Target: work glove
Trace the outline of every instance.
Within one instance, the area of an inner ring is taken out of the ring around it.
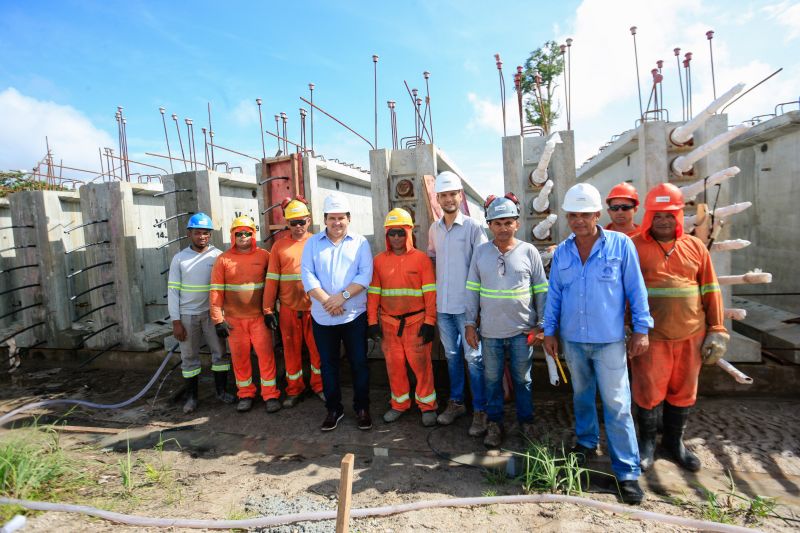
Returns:
[[[728,342],[730,338],[727,333],[717,332],[712,332],[707,334],[700,349],[703,363],[707,365],[714,365],[723,357],[726,352]]]
[[[278,329],[278,319],[274,313],[264,314],[264,322],[266,327],[274,331]]]
[[[227,323],[223,322],[215,325],[215,329],[216,333],[219,338],[229,338],[229,327]]]
[[[382,336],[382,332],[381,327],[377,324],[373,324],[368,326],[367,334],[373,341],[378,342]]]
[[[423,344],[427,344],[432,342],[434,338],[435,332],[435,328],[432,324],[423,323],[420,328],[418,336],[422,338]]]

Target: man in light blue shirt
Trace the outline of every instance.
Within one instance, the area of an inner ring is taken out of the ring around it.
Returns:
[[[345,196],[335,193],[327,197],[324,202],[325,230],[309,238],[303,252],[301,263],[301,276],[304,288],[312,300],[311,314],[314,339],[320,354],[323,387],[328,413],[321,427],[322,431],[334,430],[343,416],[339,373],[340,347],[343,342],[351,366],[354,394],[353,404],[359,429],[369,430],[372,426],[369,410],[369,375],[367,363],[367,318],[366,313],[367,289],[372,277],[372,257],[368,241],[362,236],[348,231],[350,219],[350,208]]]
[[[572,379],[577,443],[573,450],[582,462],[595,455],[599,439],[599,427],[596,405],[596,391],[600,392],[612,468],[618,480],[622,499],[625,503],[638,504],[645,498],[637,480],[640,474],[638,446],[632,417],[630,412],[631,398],[627,368],[624,322],[627,302],[631,312],[633,332],[626,351],[631,358],[647,352],[649,330],[654,325],[649,313],[647,293],[635,248],[631,240],[622,233],[604,230],[597,224],[602,206],[599,191],[589,184],[580,183],[567,190],[563,205],[572,234],[558,246],[552,259],[544,321],[545,350],[557,358],[559,351],[558,332]]]

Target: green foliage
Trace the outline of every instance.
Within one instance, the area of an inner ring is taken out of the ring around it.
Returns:
[[[68,190],[63,187],[46,184],[46,182],[32,179],[30,175],[20,171],[0,171],[0,198],[5,197],[15,192],[31,190]]]
[[[521,95],[529,97],[524,107],[527,122],[535,126],[541,127],[548,133],[555,121],[559,116],[559,111],[553,102],[556,90],[558,88],[557,79],[563,72],[565,67],[564,58],[557,43],[551,40],[545,43],[539,48],[533,51],[525,62],[520,85]],[[541,92],[537,91],[535,83],[535,76],[537,71],[541,77],[540,88]]]
[[[538,492],[561,493],[568,495],[575,494],[581,494],[587,486],[589,473],[601,475],[608,475],[601,472],[594,471],[580,466],[577,455],[571,453],[567,454],[562,447],[558,454],[551,445],[540,442],[530,442],[526,452],[513,452],[523,458],[524,471],[520,478],[523,489],[527,492]]]
[[[133,461],[129,440],[127,443],[127,452],[125,457],[118,462],[121,481],[124,488],[130,493],[134,487],[133,472]]]

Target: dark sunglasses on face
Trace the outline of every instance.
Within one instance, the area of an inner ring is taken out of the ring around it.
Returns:
[[[235,237],[250,237],[254,234],[252,232],[244,231],[240,231],[242,232],[237,232],[235,233]]]
[[[305,225],[307,221],[304,219],[299,219],[295,220],[290,220],[289,224],[292,226],[303,226]]]
[[[388,237],[403,237],[406,235],[406,231],[402,229],[392,229],[387,232]]]
[[[628,211],[634,209],[635,207],[634,205],[626,204],[621,204],[623,205],[619,205],[609,206],[609,210],[614,212],[622,210],[623,211]]]

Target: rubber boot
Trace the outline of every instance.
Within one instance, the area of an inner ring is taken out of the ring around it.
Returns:
[[[183,407],[183,413],[186,414],[192,413],[197,407],[198,403],[198,376],[187,378],[185,378],[186,382],[186,401]]]
[[[662,445],[672,459],[676,461],[682,467],[692,472],[698,472],[701,468],[701,464],[699,459],[684,446],[683,437],[690,411],[690,407],[676,407],[664,401],[664,412],[663,416],[664,424],[664,431],[662,439]]]
[[[638,406],[637,415],[639,430],[639,439],[638,443],[640,458],[640,466],[642,471],[647,471],[652,467],[654,460],[654,454],[656,443],[657,430],[658,410],[655,408],[649,410]]]
[[[216,371],[218,372],[213,372],[217,399],[225,404],[233,404],[235,401],[235,397],[226,390],[228,373],[227,371]]]

